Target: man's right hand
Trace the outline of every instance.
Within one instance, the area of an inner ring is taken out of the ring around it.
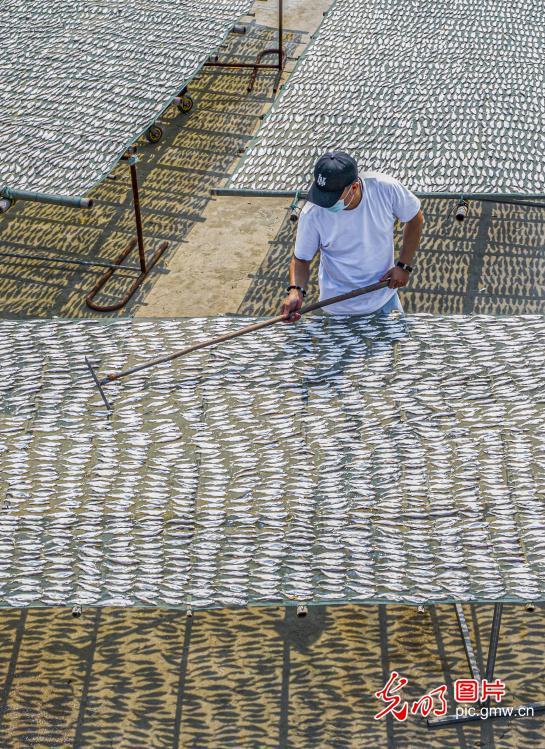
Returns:
[[[297,289],[292,289],[286,297],[281,307],[280,314],[286,316],[285,323],[291,323],[295,322],[301,318],[301,314],[297,311],[302,308],[303,296]]]

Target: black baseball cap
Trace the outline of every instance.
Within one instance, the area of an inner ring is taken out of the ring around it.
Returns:
[[[344,189],[358,178],[358,166],[354,158],[342,151],[331,151],[319,158],[314,167],[314,181],[309,189],[308,200],[316,205],[327,208],[332,207],[339,199]]]

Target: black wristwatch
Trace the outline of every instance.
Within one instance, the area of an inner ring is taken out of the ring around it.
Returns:
[[[295,285],[291,285],[287,287],[287,292],[289,293],[292,289],[296,289],[302,293],[303,297],[307,296],[306,295],[306,290],[303,288],[299,286]]]
[[[398,267],[403,270],[408,272],[409,273],[413,270],[413,266],[407,264],[400,261],[396,262],[396,267]]]

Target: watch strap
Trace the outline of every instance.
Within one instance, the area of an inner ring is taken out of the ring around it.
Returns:
[[[304,298],[306,295],[306,291],[303,287],[296,285],[289,285],[287,288],[288,293],[293,289],[295,289],[301,292]]]

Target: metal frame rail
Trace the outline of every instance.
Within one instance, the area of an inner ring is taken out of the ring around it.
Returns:
[[[521,194],[501,194],[438,192],[415,192],[416,196],[423,199],[457,200],[457,207],[455,215],[456,220],[460,222],[464,221],[469,211],[469,201],[487,202],[545,209],[545,193]],[[290,211],[290,219],[294,222],[298,220],[303,201],[308,198],[308,190],[255,190],[244,188],[224,187],[222,188],[211,188],[210,193],[215,196],[234,197],[291,198]]]
[[[482,678],[473,646],[468,625],[463,610],[462,605],[458,603],[454,606],[470,672],[471,678],[481,682]],[[499,641],[503,603],[495,603],[489,641],[486,667],[484,676],[489,682],[494,680],[494,671]],[[477,703],[475,715],[465,715],[459,716],[451,714],[435,718],[427,718],[427,726],[434,729],[452,725],[456,725],[483,720],[480,714],[480,708],[489,708],[490,698],[485,701]],[[499,719],[510,719],[518,717],[528,717],[528,708],[533,709],[534,714],[545,712],[545,703],[532,703],[532,704],[512,706],[512,713],[509,717],[501,714],[488,715],[484,720]],[[519,713],[521,707],[524,711],[524,716]]]
[[[419,198],[430,199],[456,199],[461,202],[471,200],[482,202],[489,202],[502,203],[533,207],[545,208],[545,193],[513,194],[464,193],[454,192],[414,192]],[[216,196],[233,197],[291,198],[297,200],[306,200],[308,196],[308,190],[256,190],[232,187],[211,188],[210,193]]]
[[[132,146],[122,159],[129,163],[136,229],[136,234],[112,263],[101,259],[96,261],[82,259],[74,257],[49,257],[45,255],[33,253],[0,252],[0,257],[8,257],[88,267],[103,267],[108,268],[86,297],[86,303],[91,309],[101,312],[116,311],[123,307],[146,278],[169,245],[168,241],[161,242],[151,258],[147,259],[145,253],[136,166],[138,159],[136,155],[136,147]],[[16,200],[24,200],[67,207],[90,209],[93,205],[92,199],[54,195],[12,189],[7,187],[0,187],[0,212],[6,212]],[[109,305],[99,305],[93,299],[117,270],[139,273],[121,300]],[[123,262],[136,246],[139,254],[139,266],[122,264]]]
[[[258,54],[254,63],[240,62],[223,62],[218,60],[217,55],[214,59],[210,59],[203,64],[206,66],[232,68],[248,68],[252,69],[252,74],[247,89],[248,94],[252,91],[257,78],[258,71],[262,69],[278,70],[273,88],[273,93],[277,93],[280,83],[281,76],[287,60],[287,54],[283,46],[283,0],[278,0],[278,47],[274,48],[267,48],[263,50]],[[277,55],[277,62],[273,63],[262,63],[263,57]]]

